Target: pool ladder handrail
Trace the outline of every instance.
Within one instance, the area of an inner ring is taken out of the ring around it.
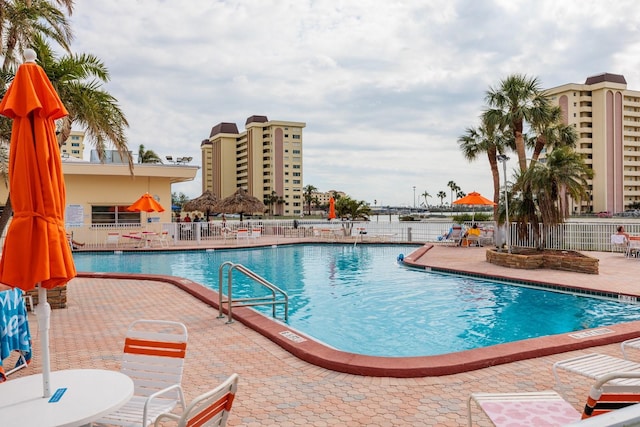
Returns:
[[[232,307],[267,305],[272,305],[272,316],[276,319],[276,306],[280,304],[284,305],[284,321],[288,322],[288,295],[281,289],[268,281],[243,265],[234,263],[230,261],[226,261],[219,266],[219,287],[218,291],[219,297],[219,313],[218,318],[224,318],[223,308],[223,304],[228,303],[227,314],[228,319],[226,323],[233,323]],[[233,278],[232,278],[234,270],[242,274],[271,291],[271,296],[232,299]],[[224,300],[223,289],[223,282],[225,267],[227,271],[227,298]],[[279,300],[277,295],[283,296],[284,300]]]

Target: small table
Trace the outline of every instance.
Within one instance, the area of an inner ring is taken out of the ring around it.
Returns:
[[[93,369],[51,371],[50,380],[52,394],[51,398],[44,398],[42,374],[37,374],[10,380],[0,385],[0,419],[3,426],[39,427],[48,426],[59,426],[72,427],[86,425],[121,407],[132,397],[134,389],[133,381],[126,375],[116,371]]]

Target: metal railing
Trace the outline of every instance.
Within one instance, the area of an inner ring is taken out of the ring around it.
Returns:
[[[398,242],[437,243],[440,236],[447,232],[453,223],[450,219],[431,219],[424,221],[399,222],[384,221],[382,215],[379,222],[374,216],[371,221],[353,222],[349,221],[303,220],[268,220],[228,221],[223,228],[221,221],[193,223],[155,223],[121,226],[97,224],[86,226],[68,228],[76,241],[85,243],[84,249],[112,249],[131,247],[138,242],[122,237],[131,231],[144,231],[167,232],[169,241],[173,247],[200,245],[205,246],[209,243],[231,239],[235,240],[235,231],[239,228],[247,228],[260,227],[262,236],[276,237],[279,243],[286,243],[290,237],[321,237],[316,235],[317,230],[329,229],[335,232],[331,236],[356,237],[360,240]],[[543,226],[544,247],[565,250],[590,251],[610,251],[610,235],[616,232],[616,226],[623,225],[628,233],[640,235],[640,219],[620,218],[608,220],[574,220],[555,226]],[[519,235],[515,224],[510,224],[510,241],[513,246],[534,247],[533,232],[529,226],[524,236]],[[477,222],[480,227],[491,226],[495,228],[495,242],[499,245],[505,242],[505,226],[497,227],[493,221]],[[118,244],[108,243],[107,237],[110,232],[119,232],[121,236]],[[464,223],[468,228],[472,223]]]
[[[219,266],[219,285],[218,289],[219,299],[219,313],[218,318],[224,318],[223,305],[227,303],[227,323],[233,323],[232,307],[270,305],[272,308],[272,317],[276,318],[276,305],[284,305],[284,322],[288,321],[288,295],[282,290],[246,267],[241,264],[237,264],[230,261],[226,261]],[[259,297],[233,298],[233,271],[237,271],[270,291],[270,295]],[[226,270],[227,277],[227,298],[224,300],[223,290],[224,274]],[[284,299],[278,299],[279,296]]]

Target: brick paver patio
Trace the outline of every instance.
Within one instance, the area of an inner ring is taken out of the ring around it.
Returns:
[[[53,310],[51,321],[51,369],[84,368],[118,369],[123,339],[128,323],[139,318],[176,320],[185,323],[190,334],[184,384],[188,400],[216,385],[234,371],[240,374],[239,390],[229,422],[233,426],[463,426],[467,424],[466,403],[470,392],[508,392],[546,390],[555,387],[551,367],[554,361],[595,351],[621,357],[619,345],[614,344],[517,362],[454,375],[406,379],[357,376],[330,371],[299,360],[264,337],[238,322],[226,324],[224,319],[218,319],[216,310],[170,284],[158,281],[100,278],[76,278],[68,284],[68,309]],[[596,276],[543,270],[535,272],[535,279],[637,294],[637,277],[640,272],[640,260],[626,259],[620,253],[590,253],[600,259],[600,274]],[[484,263],[484,249],[437,247],[426,258],[426,263],[464,270],[474,269],[498,275],[531,278],[532,272],[513,271]],[[579,410],[583,407],[590,380],[576,375],[566,378],[565,397]],[[37,319],[30,313],[31,332],[34,340],[34,359],[29,367],[10,378],[41,372]],[[475,408],[474,418],[479,426],[491,425]]]

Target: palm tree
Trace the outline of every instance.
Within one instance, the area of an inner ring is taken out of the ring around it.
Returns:
[[[493,212],[494,218],[498,218],[499,203],[501,194],[500,187],[500,177],[497,159],[497,153],[504,153],[508,146],[506,139],[497,125],[491,125],[485,114],[481,116],[482,121],[481,125],[477,128],[470,127],[466,129],[464,134],[458,138],[458,144],[463,153],[464,157],[469,161],[473,161],[482,153],[486,154],[490,166],[493,183],[493,200],[495,204]]]
[[[3,56],[2,67],[0,71],[0,97],[4,97],[7,88],[21,59],[23,50],[31,46],[36,36],[42,36],[53,40],[59,44],[64,50],[69,51],[69,45],[72,38],[72,34],[69,23],[64,13],[48,0],[16,0],[12,1],[0,0],[0,48]],[[11,132],[11,121],[4,117],[0,117],[0,144],[5,148],[9,145]],[[0,234],[2,234],[13,212],[9,195],[6,201],[5,206],[0,217]],[[65,7],[70,16],[72,12],[73,0],[56,0],[58,4]],[[20,52],[20,57],[16,56],[16,52]],[[4,164],[0,169],[7,169]]]
[[[452,180],[447,183],[447,185],[451,192],[451,199],[453,202],[453,194],[459,190],[460,190],[459,186],[453,181]]]
[[[53,40],[65,50],[70,51],[69,45],[73,37],[70,25],[64,13],[51,2],[44,0],[16,0],[10,1],[0,0],[0,28],[3,59],[2,71],[7,72],[11,68],[17,66],[21,59],[24,49],[31,47],[34,37],[40,35]],[[57,0],[58,5],[65,7],[68,15],[72,15],[73,0]]]
[[[160,157],[152,150],[146,150],[143,144],[140,143],[138,153],[138,163],[163,163]]]
[[[425,200],[425,205],[427,209],[429,207],[428,198],[433,197],[428,193],[429,192],[425,190],[421,195]]]
[[[585,163],[582,157],[569,146],[562,146],[554,149],[547,157],[545,163],[536,162],[526,171],[517,175],[515,184],[512,189],[514,193],[509,203],[513,208],[514,217],[517,221],[520,235],[525,235],[527,224],[530,224],[534,232],[534,238],[539,249],[544,249],[544,235],[541,226],[550,227],[563,222],[568,215],[565,193],[577,201],[588,197],[587,180],[593,177],[593,171]]]
[[[441,206],[442,207],[444,206],[443,201],[446,197],[446,193],[445,192],[441,190],[436,195],[436,197],[440,199],[441,203],[440,207]]]
[[[67,109],[69,114],[60,121],[58,138],[59,143],[64,142],[69,136],[73,125],[78,125],[83,128],[101,160],[105,159],[107,144],[112,145],[119,153],[122,158],[128,160],[131,173],[133,173],[133,161],[127,143],[125,133],[128,123],[115,98],[102,89],[102,84],[109,81],[109,72],[104,63],[94,56],[89,54],[71,55],[64,55],[58,58],[46,41],[37,35],[34,39],[34,49],[38,56],[40,64],[45,70],[53,85]],[[157,160],[162,163],[159,157],[151,151]],[[154,159],[151,155],[150,160]]]
[[[265,196],[263,201],[266,206],[268,206],[269,210],[268,209],[269,215],[273,216],[275,213],[272,208],[274,204],[277,205],[282,205],[285,201],[283,197],[279,195],[274,191],[272,191],[271,194]]]
[[[525,145],[524,124],[548,123],[553,121],[553,109],[548,99],[543,93],[539,80],[525,75],[514,74],[501,81],[497,88],[490,87],[485,96],[488,107],[484,114],[490,127],[496,127],[511,135],[518,158],[520,170],[524,172],[527,168],[527,163]]]
[[[314,196],[313,196],[317,191],[318,190],[315,186],[311,185],[306,185],[303,189],[303,195],[304,199],[307,204],[308,208],[308,214],[310,217],[311,213],[311,204],[313,200]]]

